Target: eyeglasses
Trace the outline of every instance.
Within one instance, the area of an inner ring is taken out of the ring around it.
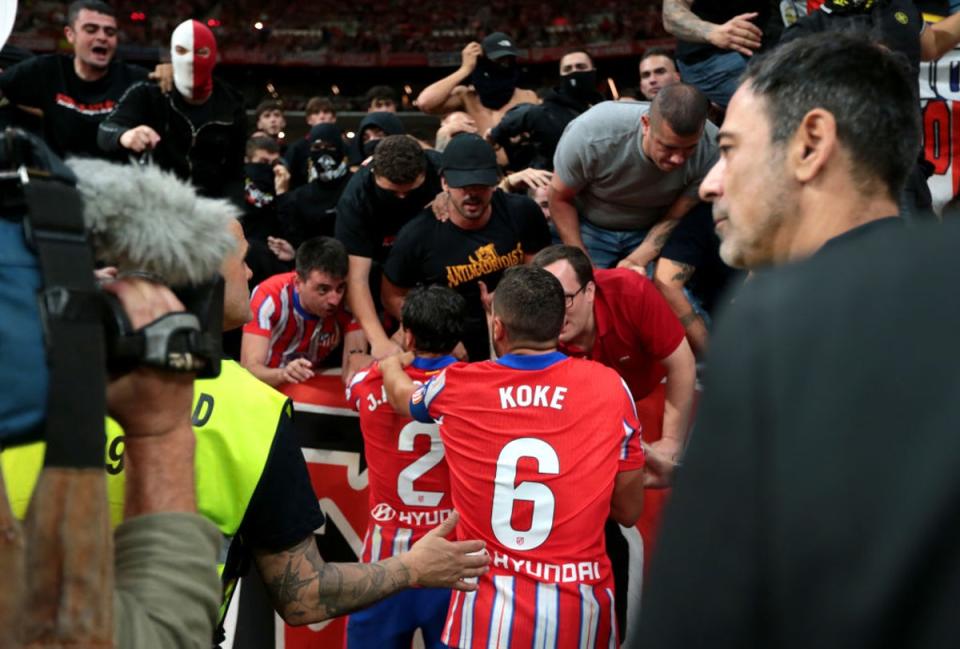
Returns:
[[[564,294],[565,302],[565,307],[569,309],[572,306],[576,296],[584,291],[587,285],[584,284],[575,292],[571,294]]]

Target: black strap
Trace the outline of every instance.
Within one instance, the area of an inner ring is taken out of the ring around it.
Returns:
[[[32,178],[21,187],[29,212],[24,224],[28,240],[37,251],[44,287],[38,296],[47,349],[49,381],[45,436],[47,446],[44,466],[71,467],[102,467],[104,460],[104,418],[106,410],[106,364],[101,299],[93,277],[94,262],[92,249],[84,226],[81,199],[76,190],[60,182]]]

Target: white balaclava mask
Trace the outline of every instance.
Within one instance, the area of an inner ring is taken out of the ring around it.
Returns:
[[[216,62],[217,48],[215,37],[207,26],[195,20],[187,20],[179,25],[173,32],[171,39],[171,53],[175,88],[186,98],[196,101],[204,101],[211,95],[213,87],[212,72]]]

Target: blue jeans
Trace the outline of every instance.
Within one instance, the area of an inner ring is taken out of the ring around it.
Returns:
[[[581,238],[593,262],[597,268],[612,268],[621,260],[635,250],[644,241],[649,229],[620,231],[604,229],[592,224],[581,218],[580,225]]]
[[[732,51],[711,56],[690,66],[678,61],[678,66],[682,81],[696,87],[702,92],[713,102],[726,109],[731,97],[739,85],[739,79],[746,66],[746,58],[737,52]]]

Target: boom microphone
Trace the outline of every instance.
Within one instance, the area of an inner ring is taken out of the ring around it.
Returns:
[[[241,211],[229,201],[199,197],[194,188],[171,173],[152,166],[125,165],[94,159],[71,158],[66,162],[78,177],[77,187],[84,199],[84,219],[91,234],[97,260],[117,268],[121,272],[147,272],[173,288],[208,282],[217,275],[224,257],[237,246],[227,228],[228,222],[238,217]]]

